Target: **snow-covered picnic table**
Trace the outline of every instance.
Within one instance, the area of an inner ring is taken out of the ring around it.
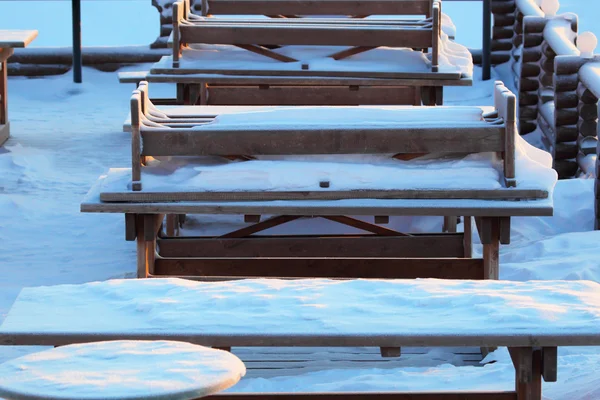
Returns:
[[[267,280],[263,279],[220,282],[199,282],[175,279],[132,279],[23,289],[0,328],[0,345],[58,345],[109,340],[175,340],[217,347],[260,346],[325,346],[330,347],[371,346],[391,349],[406,346],[508,346],[516,369],[516,392],[495,393],[500,399],[541,400],[541,380],[556,381],[558,346],[600,346],[600,305],[597,295],[600,285],[586,281],[542,281],[532,282],[417,280]],[[470,392],[449,398],[481,399],[481,393]],[[304,392],[280,396],[311,396]]]

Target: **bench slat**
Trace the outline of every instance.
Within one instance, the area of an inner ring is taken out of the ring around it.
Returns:
[[[227,129],[206,125],[197,130],[165,128],[142,128],[142,138],[143,142],[142,155],[161,156],[206,155],[229,155],[233,154],[264,155],[353,154],[435,153],[436,152],[459,152],[470,153],[504,151],[504,126],[487,126],[483,123],[478,126],[463,125],[454,127],[427,127],[407,124],[398,129],[359,128],[349,129],[328,128],[316,129],[274,128],[267,125],[259,126],[254,130],[251,126]]]
[[[235,239],[213,238],[195,238],[181,237],[158,240],[159,255],[163,257],[288,257],[296,256],[321,257],[419,257],[423,258],[446,257],[463,257],[463,234],[426,234],[422,235],[388,237],[358,235],[354,236],[330,236],[308,237],[299,236],[279,237],[256,237]]]
[[[211,277],[219,278],[236,277],[303,278],[357,278],[380,279],[410,279],[423,278],[480,280],[484,278],[483,259],[423,258],[344,258],[338,257],[308,258],[243,258],[156,258],[154,274],[158,276]]]

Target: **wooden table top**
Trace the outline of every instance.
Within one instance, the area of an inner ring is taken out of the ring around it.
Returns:
[[[0,30],[0,48],[24,48],[28,46],[38,35],[38,30]]]

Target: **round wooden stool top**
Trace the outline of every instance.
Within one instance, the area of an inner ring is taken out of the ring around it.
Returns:
[[[0,365],[0,398],[12,399],[85,400],[129,400],[140,399],[163,400],[188,400],[213,394],[235,385],[245,373],[245,366],[237,357],[230,353],[182,342],[166,341],[110,341],[64,346],[18,358]]]

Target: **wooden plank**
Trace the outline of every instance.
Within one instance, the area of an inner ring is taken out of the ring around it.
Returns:
[[[465,124],[461,126],[426,126],[416,123],[410,123],[397,128],[357,127],[352,130],[326,127],[316,128],[276,127],[272,128],[263,125],[254,127],[248,126],[243,129],[214,125],[204,125],[201,130],[192,130],[181,128],[153,128],[142,126],[142,156],[184,156],[245,154],[250,155],[283,155],[338,154],[377,154],[455,152],[471,153],[482,152],[499,152],[504,150],[504,126],[489,126],[484,123]]]
[[[329,57],[334,59],[335,60],[339,60],[347,58],[373,49],[376,47],[360,46],[355,46],[348,49],[343,50],[330,55],[329,56]]]
[[[221,236],[222,239],[229,238],[243,238],[251,235],[255,233],[275,227],[300,218],[300,216],[280,215],[255,224],[248,227],[245,227]]]
[[[298,0],[294,1],[282,0],[209,0],[209,14],[214,15],[228,15],[232,14],[247,15],[263,14],[268,15],[274,13],[284,15],[407,15],[425,15],[430,12],[431,0],[392,0],[362,1],[358,2],[354,0],[320,0],[316,2],[312,0]]]
[[[281,62],[297,62],[298,60],[275,52],[265,47],[256,45],[236,45],[236,46],[251,52],[267,57],[274,59]]]
[[[359,229],[378,235],[385,236],[411,236],[391,229],[368,223],[359,219],[354,218],[346,216],[323,216],[323,218]]]
[[[212,80],[225,84],[225,79],[236,75],[255,76],[247,79],[256,79],[263,76],[292,78],[297,77],[314,79],[319,77],[348,78],[385,79],[394,79],[389,84],[398,85],[403,85],[410,80],[421,86],[430,81],[437,86],[442,86],[438,80],[444,80],[444,85],[452,85],[455,80],[457,86],[472,86],[472,78],[467,78],[461,83],[463,77],[461,72],[431,72],[423,63],[421,71],[399,69],[394,71],[375,70],[367,71],[363,69],[352,70],[318,69],[314,68],[304,69],[284,69],[280,70],[274,69],[239,69],[213,68],[207,63],[195,63],[193,68],[188,66],[171,67],[167,62],[152,65],[151,70],[152,74],[165,74],[174,76],[179,75],[197,74],[216,75]],[[178,82],[177,78],[171,78],[174,82]]]
[[[38,30],[0,30],[0,48],[25,48],[36,38],[38,34]]]
[[[361,86],[458,86],[472,86],[472,78],[466,77],[447,79],[442,75],[432,73],[427,76],[416,76],[400,78],[349,77],[337,76],[332,75],[327,77],[310,76],[310,69],[307,76],[273,76],[265,75],[261,76],[249,75],[225,75],[215,72],[214,74],[188,71],[184,74],[178,72],[168,72],[162,69],[161,72],[154,71],[146,76],[147,82],[164,83],[178,83],[193,84],[201,82],[206,82],[210,84],[229,85],[306,85],[329,86],[346,86],[350,85]]]
[[[255,237],[240,239],[206,238],[195,238],[181,237],[158,240],[159,255],[164,257],[308,257],[403,257],[424,258],[463,257],[462,234],[424,234],[422,235],[389,237],[356,235],[348,237],[344,236],[330,236],[304,237],[300,236],[280,237]]]
[[[478,392],[470,391],[455,393],[449,392],[445,393],[439,392],[428,393],[424,392],[420,393],[416,392],[406,393],[391,393],[387,392],[381,393],[375,392],[353,393],[346,392],[338,393],[318,393],[314,392],[306,393],[235,393],[220,394],[206,397],[203,399],[216,400],[322,400],[518,400],[516,392]]]
[[[465,199],[488,200],[520,200],[525,199],[529,200],[544,199],[548,197],[547,191],[535,190],[478,189],[468,190],[406,189],[404,190],[362,190],[340,191],[329,190],[317,191],[279,191],[215,192],[150,192],[146,191],[142,192],[104,192],[100,194],[100,200],[104,202],[137,202],[144,203],[192,201],[248,202],[252,201],[299,200],[336,200],[359,199],[407,199],[411,200],[432,199]],[[267,214],[261,211],[251,214]]]
[[[484,278],[483,259],[456,259],[442,258],[438,259],[424,258],[344,258],[340,257],[318,258],[282,258],[278,257],[264,258],[239,258],[157,258],[155,266],[155,276],[211,277],[228,278],[251,277],[280,278],[353,278],[384,279],[406,279],[427,278],[450,279],[468,279],[479,280]]]
[[[283,24],[274,25],[269,24],[217,23],[200,23],[191,25],[180,25],[180,40],[184,43],[251,45],[258,43],[262,45],[299,45],[364,46],[375,47],[379,46],[421,48],[428,48],[432,46],[433,34],[431,29],[423,29],[407,28],[402,26],[382,25],[347,26],[343,28],[333,25]]]
[[[234,86],[208,85],[210,105],[328,105],[336,105],[345,106],[370,104],[385,105],[417,105],[414,100],[416,88],[408,86],[370,86],[364,87],[356,86],[357,90],[351,90],[355,87],[345,86],[268,86],[266,88],[261,88],[257,86]]]

